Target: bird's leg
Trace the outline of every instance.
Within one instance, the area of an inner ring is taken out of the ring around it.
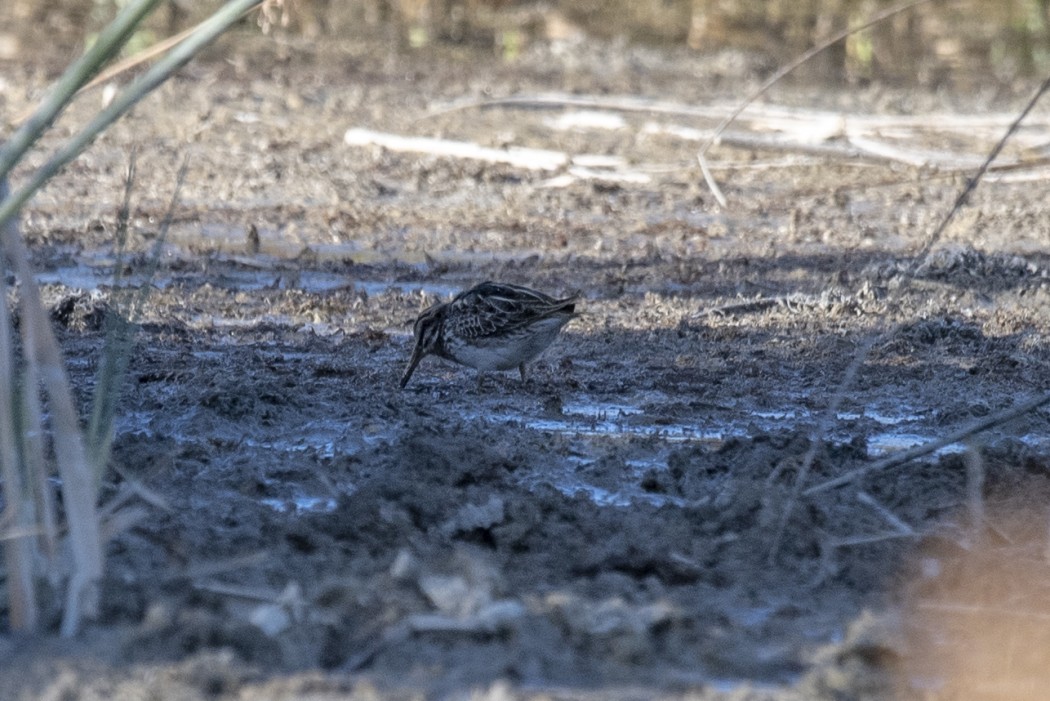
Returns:
[[[519,363],[519,371],[522,383],[524,384],[526,380],[526,369],[524,363]]]
[[[484,374],[481,370],[478,370],[477,375],[476,392],[480,394],[482,390]]]

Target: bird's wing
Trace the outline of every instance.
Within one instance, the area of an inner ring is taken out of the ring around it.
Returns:
[[[450,317],[455,319],[458,333],[464,337],[476,338],[500,334],[520,328],[559,312],[572,313],[572,305],[578,295],[563,299],[556,299],[544,294],[527,288],[508,284],[485,282],[457,296],[451,303],[455,311]]]

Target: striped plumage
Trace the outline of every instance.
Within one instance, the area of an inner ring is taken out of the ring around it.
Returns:
[[[524,382],[525,365],[549,346],[565,324],[575,316],[575,304],[579,295],[558,299],[528,288],[504,283],[484,282],[455,296],[450,302],[433,305],[420,314],[414,325],[415,347],[400,385],[405,388],[421,358],[431,354],[483,371],[518,368]]]

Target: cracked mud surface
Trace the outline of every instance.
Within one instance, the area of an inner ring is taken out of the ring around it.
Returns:
[[[111,538],[102,620],[71,642],[0,637],[0,687],[1,698],[411,698],[479,693],[512,698],[876,698],[911,678],[910,657],[912,612],[945,576],[964,571],[975,483],[1004,542],[1021,551],[1030,541],[997,508],[1023,513],[1047,494],[1048,416],[1039,410],[973,438],[968,459],[960,446],[820,493],[803,491],[913,444],[943,436],[1050,389],[1049,201],[1043,182],[988,181],[921,266],[912,259],[955,198],[963,178],[869,163],[721,148],[714,163],[732,204],[723,211],[708,194],[692,161],[697,146],[645,128],[654,115],[626,113],[616,129],[556,129],[561,110],[501,108],[430,112],[458,101],[549,91],[642,96],[688,104],[731,104],[755,84],[745,65],[611,44],[529,52],[516,62],[474,61],[434,49],[408,55],[354,42],[298,51],[274,63],[267,41],[245,38],[227,59],[198,62],[140,106],[32,202],[23,220],[85,411],[99,361],[105,314],[126,312],[127,296],[113,287],[115,217],[129,151],[139,152],[126,276],[141,281],[182,159],[188,158],[188,176],[146,305],[119,412],[113,475],[103,488],[103,504],[138,489],[147,515]],[[582,290],[582,311],[520,384],[515,373],[493,374],[479,392],[473,372],[428,357],[404,392],[396,384],[411,350],[411,320],[426,306],[485,278],[561,293]],[[347,145],[342,134],[351,128],[620,157],[619,172],[644,172],[645,182],[541,171]],[[875,89],[839,93],[794,86],[775,96],[784,103],[856,112],[1011,110],[1013,106]],[[22,80],[9,83],[2,108],[17,113],[43,85],[39,72],[10,63]],[[860,345],[876,340],[809,459],[818,430]],[[96,105],[89,95],[57,127],[64,134]]]

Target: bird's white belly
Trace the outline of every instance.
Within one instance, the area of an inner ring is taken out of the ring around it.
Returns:
[[[449,348],[450,353],[458,363],[484,371],[513,369],[532,360],[550,345],[569,318],[565,316],[543,319],[512,335],[475,339],[468,343],[457,344]]]

